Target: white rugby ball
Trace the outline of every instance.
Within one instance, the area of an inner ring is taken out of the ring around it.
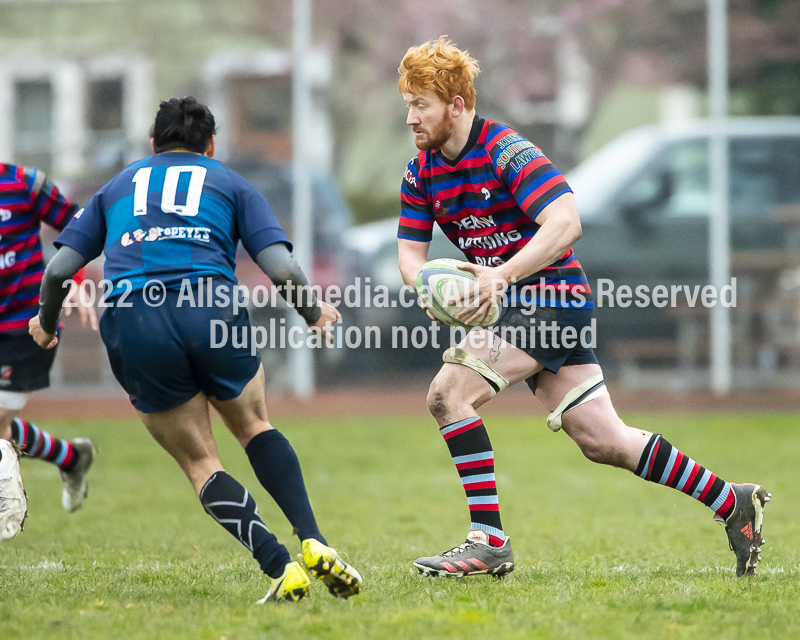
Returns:
[[[493,325],[499,318],[502,312],[502,306],[498,301],[484,323],[466,324],[455,318],[456,314],[464,308],[460,297],[463,292],[472,289],[476,280],[474,275],[458,268],[465,262],[453,259],[442,258],[428,261],[417,274],[416,285],[418,294],[432,315],[442,322],[452,326],[472,327],[476,326],[487,327]]]

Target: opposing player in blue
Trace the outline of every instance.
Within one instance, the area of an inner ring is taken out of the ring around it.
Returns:
[[[207,107],[190,97],[161,102],[151,133],[154,155],[130,165],[101,189],[58,237],[59,251],[48,266],[43,280],[39,315],[31,320],[30,331],[39,345],[51,349],[57,341],[55,330],[64,297],[62,286],[83,264],[105,253],[105,277],[113,284],[101,322],[101,332],[113,371],[151,434],[176,460],[193,485],[205,510],[251,552],[265,574],[273,580],[263,600],[299,600],[309,594],[310,581],[305,571],[263,523],[251,493],[223,469],[212,434],[209,413],[210,401],[246,452],[257,478],[283,511],[301,541],[305,568],[322,581],[333,595],[344,598],[360,593],[361,575],[341,559],[320,533],[306,491],[298,459],[288,440],[269,423],[265,404],[264,373],[258,353],[219,336],[251,334],[248,312],[233,306],[235,254],[238,240],[284,294],[290,288],[306,295],[284,295],[311,328],[329,340],[339,311],[311,295],[307,279],[293,257],[291,243],[263,196],[246,180],[215,159],[215,119]]]

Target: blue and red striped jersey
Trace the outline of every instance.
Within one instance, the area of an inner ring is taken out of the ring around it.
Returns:
[[[40,236],[40,225],[44,223],[61,231],[76,213],[78,206],[69,201],[46,176],[43,172],[36,169],[0,163],[0,332],[27,332],[29,320],[38,313],[39,289],[44,270],[42,247]]]
[[[439,151],[421,151],[408,165],[401,186],[401,212],[398,235],[402,239],[431,242],[433,223],[438,223],[446,236],[462,251],[469,262],[489,267],[501,265],[519,252],[537,232],[536,216],[552,201],[571,190],[563,176],[537,147],[510,127],[476,116],[467,144],[456,159],[450,160]],[[571,247],[565,254],[549,266],[517,283],[509,290],[506,305],[533,304],[544,306],[592,307],[589,283]]]

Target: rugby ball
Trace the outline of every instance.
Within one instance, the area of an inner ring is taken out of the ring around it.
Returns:
[[[460,297],[463,292],[472,290],[476,279],[474,275],[458,268],[465,262],[453,259],[442,258],[427,262],[418,273],[416,281],[417,292],[425,305],[432,315],[445,324],[453,326],[472,327],[478,326],[487,327],[497,322],[502,312],[502,307],[499,302],[495,304],[491,313],[484,323],[477,324],[466,324],[456,319],[455,315],[464,308]]]

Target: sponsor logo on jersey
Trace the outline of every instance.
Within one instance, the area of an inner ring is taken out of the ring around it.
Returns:
[[[490,191],[485,187],[484,186],[481,190],[481,193],[485,196],[485,200],[488,200],[490,197]]]
[[[9,251],[0,255],[0,269],[4,269],[12,267],[16,261],[16,251]]]
[[[454,220],[453,223],[457,225],[459,229],[473,230],[477,229],[494,227],[496,224],[492,215],[478,216],[470,215],[459,220]]]
[[[491,256],[487,257],[479,256],[473,256],[472,258],[478,266],[488,266],[490,267],[499,266],[505,263],[504,259],[498,256]]]
[[[204,227],[196,227],[183,226],[179,227],[152,227],[147,230],[141,229],[137,229],[132,232],[126,232],[121,238],[120,242],[122,246],[127,247],[137,242],[148,242],[175,239],[184,239],[197,240],[203,242],[209,242],[210,238],[210,228]]]
[[[7,386],[11,384],[11,378],[13,371],[12,365],[7,365],[0,367],[0,386]]]
[[[6,222],[11,219],[12,215],[12,211],[11,211],[7,209],[0,208],[0,222]]]
[[[512,133],[507,135],[497,142],[497,146],[501,149],[515,142],[520,141],[525,141],[525,138],[521,135],[517,133]]]
[[[417,184],[416,179],[410,170],[410,169],[406,168],[404,175],[404,180],[405,180],[415,187],[417,187]]]
[[[504,246],[522,239],[520,232],[516,230],[504,232],[500,231],[488,236],[470,237],[458,237],[458,245],[460,249],[467,250],[472,248],[489,249],[495,249]]]
[[[513,143],[503,149],[500,154],[497,163],[498,167],[502,172],[512,160],[516,160],[511,167],[518,172],[523,166],[532,160],[543,155],[541,151],[534,145],[526,140],[521,140]]]

